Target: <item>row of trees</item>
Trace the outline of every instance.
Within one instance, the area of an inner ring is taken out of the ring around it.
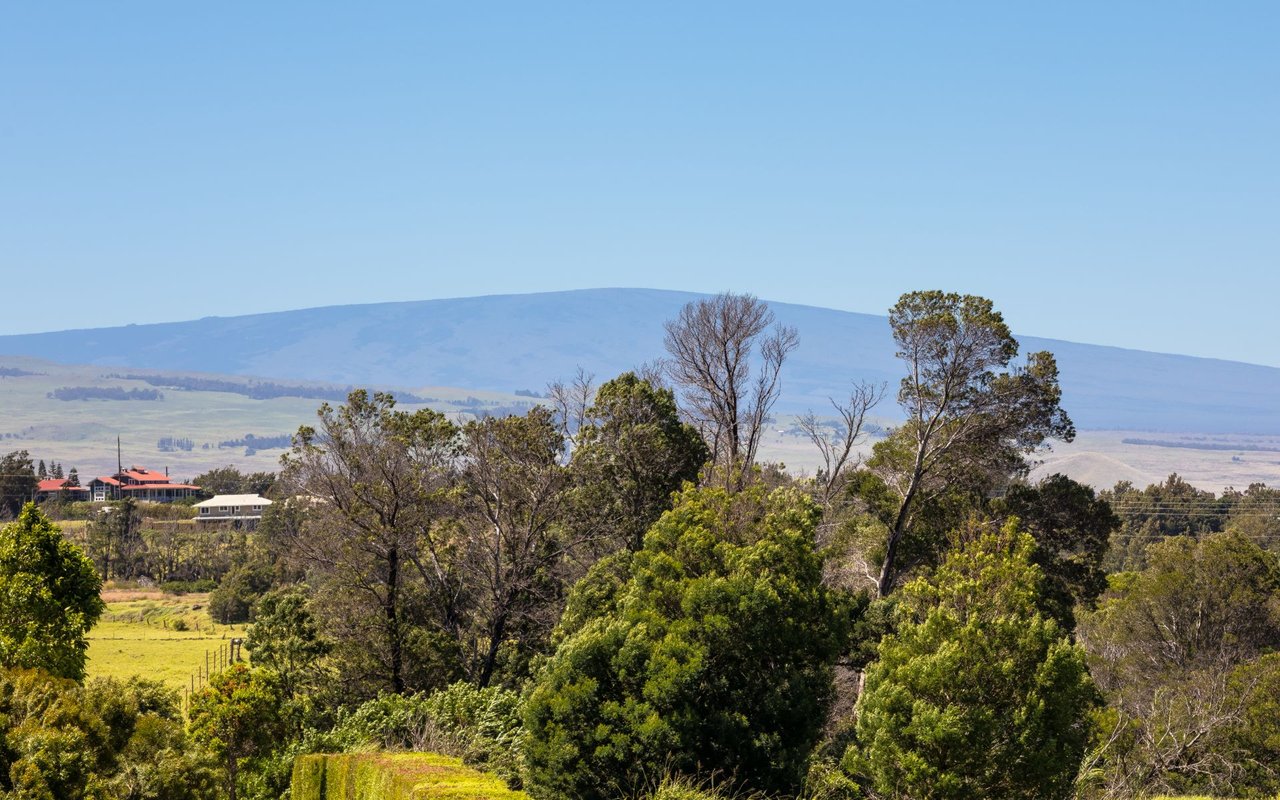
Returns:
[[[796,332],[779,326],[755,298],[726,296],[693,304],[667,325],[668,361],[594,386],[587,376],[551,388],[548,407],[458,424],[430,410],[402,411],[390,396],[357,391],[299,431],[272,490],[279,500],[239,549],[212,603],[251,616],[252,669],[235,670],[192,701],[191,739],[219,763],[228,794],[259,798],[279,796],[297,752],[375,745],[446,748],[527,787],[539,799],[644,797],[668,775],[679,783],[722,780],[738,789],[812,798],[1132,796],[1155,791],[1272,792],[1280,788],[1275,768],[1277,559],[1241,529],[1177,540],[1145,552],[1142,572],[1106,574],[1103,560],[1136,512],[1060,475],[1027,484],[1028,458],[1053,438],[1072,436],[1050,354],[1017,360],[1017,345],[988,300],[930,292],[905,295],[890,315],[906,374],[897,395],[906,419],[859,459],[866,418],[887,389],[859,384],[836,406],[841,425],[802,420],[826,466],[810,479],[758,462],[758,448]]]
[[[601,797],[636,792],[659,771],[721,771],[757,789],[796,790],[837,696],[835,677],[875,661],[882,637],[902,624],[897,594],[909,577],[943,563],[955,543],[946,535],[976,519],[1027,519],[999,550],[1031,574],[1013,612],[1041,615],[1039,647],[1067,647],[1077,601],[1091,601],[1106,585],[1097,566],[1116,521],[1088,490],[1062,477],[1038,486],[1019,485],[1029,453],[1074,431],[1059,405],[1056,367],[1047,353],[1015,366],[1017,345],[990,303],[979,298],[923,292],[902,298],[891,319],[909,374],[897,395],[909,420],[878,444],[865,464],[856,457],[866,416],[885,393],[880,387],[859,385],[837,409],[845,423],[836,430],[808,421],[828,467],[813,481],[795,481],[756,458],[787,357],[799,340],[752,297],[725,296],[691,305],[667,325],[668,361],[595,387],[585,375],[549,391],[551,403],[520,416],[482,418],[459,426],[431,410],[399,411],[390,396],[354,391],[342,407],[322,406],[317,426],[300,429],[276,485],[283,497],[264,525],[292,570],[304,575],[331,679],[314,686],[324,705],[443,687],[453,680],[525,690],[526,778],[544,796]],[[1078,698],[1093,697],[1084,666]],[[1075,742],[1086,741],[1084,721],[1074,718]]]

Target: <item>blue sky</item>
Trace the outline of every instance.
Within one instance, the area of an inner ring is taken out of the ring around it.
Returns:
[[[933,287],[990,296],[1019,333],[1280,365],[1280,67],[1278,3],[426,3],[6,3],[0,13],[0,333],[173,320],[335,304],[608,286],[747,291],[778,300],[882,314],[903,291]]]

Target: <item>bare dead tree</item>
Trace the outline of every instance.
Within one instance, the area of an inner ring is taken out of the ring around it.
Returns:
[[[800,344],[796,328],[775,324],[775,316],[765,303],[749,294],[722,293],[712,298],[688,303],[673,320],[666,322],[664,344],[670,356],[668,375],[681,391],[687,411],[704,436],[728,488],[740,490],[753,464],[770,411],[778,397],[780,372],[787,355]]]
[[[838,417],[834,425],[827,425],[811,411],[797,419],[797,424],[818,450],[823,464],[816,478],[817,498],[824,509],[829,512],[846,485],[849,471],[857,467],[861,459],[854,456],[855,448],[866,440],[863,430],[867,415],[886,395],[887,384],[876,385],[868,382],[858,382],[844,403],[829,399]]]
[[[547,389],[547,396],[557,424],[565,441],[566,458],[576,449],[578,433],[585,423],[595,395],[596,387],[593,374],[578,366],[575,376],[567,381],[558,379],[549,383]]]

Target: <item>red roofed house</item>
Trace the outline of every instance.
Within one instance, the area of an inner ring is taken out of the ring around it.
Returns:
[[[127,496],[140,501],[159,502],[168,502],[198,495],[201,491],[199,487],[187,484],[173,483],[167,474],[153,471],[133,465],[129,469],[121,471],[112,476],[99,476],[89,483],[93,501],[116,500]]]
[[[71,500],[78,501],[88,500],[90,496],[90,491],[87,487],[69,486],[67,478],[50,478],[39,481],[35,497],[36,501],[42,503],[60,494]]]

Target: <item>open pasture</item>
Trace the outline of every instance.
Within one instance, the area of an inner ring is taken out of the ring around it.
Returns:
[[[87,671],[89,677],[114,677],[124,679],[135,676],[159,680],[177,688],[190,688],[192,675],[204,669],[206,653],[211,661],[218,650],[227,648],[233,638],[244,637],[246,625],[222,625],[213,622],[207,611],[207,594],[172,595],[154,591],[108,590],[103,596],[108,608],[99,622],[90,632]]]

